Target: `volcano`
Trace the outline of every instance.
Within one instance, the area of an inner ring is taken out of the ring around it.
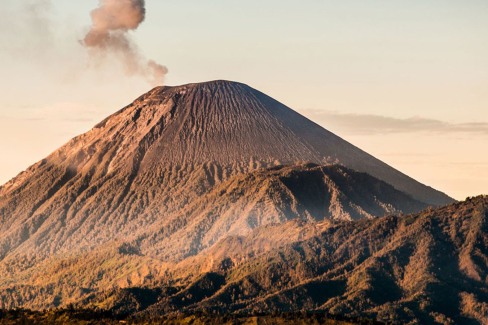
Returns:
[[[214,81],[173,87],[157,87],[96,125],[93,129],[75,138],[1,187],[0,194],[0,288],[16,288],[19,294],[1,298],[3,307],[25,306],[39,308],[61,305],[104,287],[138,285],[161,275],[164,263],[177,263],[211,247],[228,236],[243,236],[262,226],[285,223],[292,220],[308,223],[342,220],[370,219],[390,214],[417,212],[429,206],[438,206],[453,202],[450,197],[418,182],[375,158],[266,95],[244,84],[226,81]],[[87,279],[83,284],[71,285],[64,282],[61,268],[76,264]],[[91,267],[78,265],[81,256],[92,262]]]

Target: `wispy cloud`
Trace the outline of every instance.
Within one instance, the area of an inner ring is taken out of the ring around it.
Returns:
[[[61,102],[46,106],[40,106],[36,107],[30,106],[24,106],[20,109],[17,107],[11,107],[5,108],[3,114],[0,114],[0,119],[13,121],[61,123],[67,122],[72,123],[91,124],[104,117],[103,113],[99,112],[103,109],[97,107],[87,106],[79,103],[69,102]]]
[[[366,114],[350,114],[333,111],[309,110],[301,110],[303,114],[327,128],[336,129],[352,134],[361,134],[368,135],[398,133],[436,133],[440,134],[457,133],[473,134],[488,135],[488,122],[455,123],[451,123],[440,120],[417,117],[406,118],[404,119],[378,115]]]

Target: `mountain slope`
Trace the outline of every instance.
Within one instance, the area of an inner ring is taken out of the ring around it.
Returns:
[[[295,219],[307,222],[330,220],[354,220],[403,212],[407,213],[421,210],[428,205],[412,199],[405,194],[396,190],[391,186],[363,173],[359,173],[338,165],[324,166],[309,164],[307,165],[278,166],[232,177],[208,193],[190,203],[178,216],[176,220],[168,222],[173,232],[168,236],[168,223],[156,225],[160,232],[151,231],[139,235],[138,242],[143,251],[152,256],[157,256],[169,260],[179,256],[183,258],[194,255],[203,249],[210,247],[224,237],[231,235],[246,235],[253,229],[269,224],[278,224]]]
[[[91,251],[76,249],[66,253],[43,256],[36,245],[43,244],[42,239],[36,234],[17,249],[9,253],[0,264],[0,289],[31,292],[21,294],[17,297],[4,297],[1,301],[9,308],[19,305],[41,308],[52,307],[55,296],[59,297],[59,303],[66,303],[90,293],[100,292],[109,287],[143,284],[146,278],[159,278],[165,264],[183,260],[213,246],[217,242],[229,236],[245,236],[265,225],[281,224],[294,219],[300,226],[301,238],[307,231],[305,225],[336,220],[350,220],[380,216],[401,212],[417,211],[427,206],[396,190],[392,186],[363,173],[359,173],[337,165],[323,166],[307,164],[290,166],[279,166],[234,176],[190,203],[178,213],[168,215],[149,226],[143,227],[124,237],[116,237],[98,245]],[[49,245],[56,245],[64,238],[53,233],[46,233],[50,238]]]

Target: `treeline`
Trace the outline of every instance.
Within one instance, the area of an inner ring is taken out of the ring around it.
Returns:
[[[136,315],[128,315],[124,317],[114,315],[108,311],[85,309],[76,310],[71,308],[66,308],[62,309],[54,309],[42,311],[34,311],[26,309],[0,310],[0,324],[81,324],[85,325],[96,324],[165,324],[173,325],[188,324],[196,325],[215,324],[241,325],[248,324],[274,324],[278,325],[285,324],[313,324],[338,325],[361,324],[369,324],[373,325],[382,323],[363,318],[359,318],[353,319],[329,315],[325,313],[282,313],[276,312],[272,314],[260,314],[243,316],[235,315],[211,315],[204,313],[197,313],[189,315],[156,316]]]

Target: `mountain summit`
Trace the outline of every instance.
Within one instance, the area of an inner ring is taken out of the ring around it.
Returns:
[[[150,137],[155,143],[146,153],[144,160],[149,165],[159,165],[164,162],[180,165],[211,162],[227,165],[236,164],[247,167],[294,163],[298,161],[312,162],[320,164],[338,163],[355,170],[365,172],[386,182],[416,199],[431,205],[442,205],[452,202],[451,198],[406,176],[268,96],[244,84],[221,80],[175,87],[162,87],[156,88],[138,99],[132,106],[107,120],[108,124],[121,124],[119,118],[130,119],[135,122],[139,130],[150,131]],[[153,128],[142,127],[146,124]]]
[[[98,274],[110,274],[108,285],[144,283],[144,277],[124,278],[131,272],[119,273],[119,267],[132,269],[136,254],[145,275],[155,277],[161,269],[150,271],[155,261],[176,262],[197,254],[230,235],[242,236],[263,225],[280,224],[292,219],[307,222],[369,218],[396,213],[416,212],[430,205],[440,205],[453,201],[447,196],[414,180],[366,153],[266,95],[244,84],[226,81],[213,81],[174,87],[157,87],[98,124],[88,132],[75,138],[1,187],[0,192],[0,289],[18,285],[30,292],[6,299],[8,307],[20,306],[43,307],[52,306],[58,286],[66,297],[84,296],[59,278],[50,280],[59,284],[39,294],[39,282],[35,285],[28,281],[33,270],[40,272],[60,262],[60,256],[72,256],[77,259],[84,254],[92,254],[94,266],[83,271],[94,281],[82,285],[94,291]],[[133,257],[112,259],[119,254]]]
[[[133,103],[100,123],[90,132],[73,140],[71,144],[62,148],[76,151],[76,156],[90,157],[89,151],[108,153],[102,161],[109,162],[108,170],[115,170],[118,164],[129,165],[141,172],[168,165],[183,166],[191,164],[216,163],[223,165],[237,165],[241,168],[251,170],[259,166],[294,163],[298,161],[312,162],[320,164],[338,163],[355,170],[365,172],[386,182],[426,204],[441,205],[453,202],[451,198],[406,176],[266,95],[244,84],[220,80],[210,82],[171,87],[157,87],[139,98]]]

